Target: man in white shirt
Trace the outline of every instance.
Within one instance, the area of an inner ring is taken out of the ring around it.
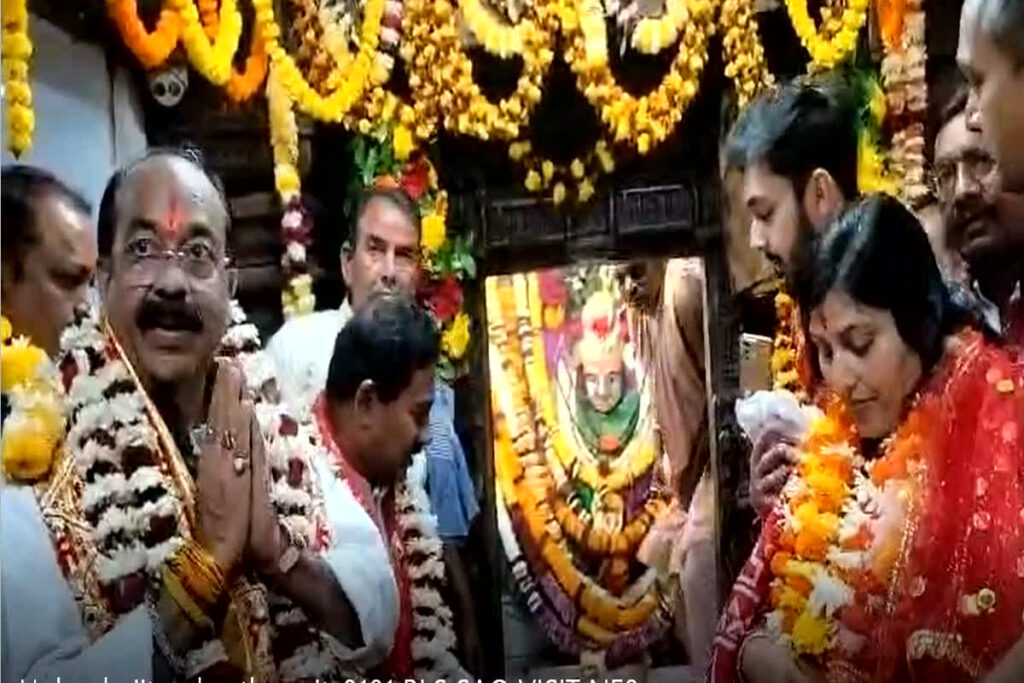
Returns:
[[[419,261],[420,220],[417,207],[405,192],[397,188],[372,187],[364,190],[356,210],[353,234],[341,253],[342,274],[348,290],[347,297],[339,309],[322,311],[288,320],[271,339],[267,348],[278,370],[279,386],[284,400],[295,412],[306,413],[325,384],[335,337],[352,315],[352,309],[362,304],[374,290],[394,289],[409,294],[414,294]]]
[[[338,309],[317,312],[288,320],[267,344],[267,351],[274,362],[282,398],[294,414],[306,415],[326,385],[330,363],[337,335],[359,307],[376,291],[393,290],[413,297],[415,293],[420,262],[419,257],[420,220],[418,208],[408,194],[396,187],[372,187],[364,189],[356,210],[352,233],[341,254],[342,275],[348,289],[347,298]],[[470,669],[480,669],[482,654],[468,575],[459,546],[463,540],[445,532],[455,528],[465,531],[479,510],[461,448],[451,447],[448,458],[437,458],[435,453],[427,452],[428,486],[432,510],[437,517],[444,541],[444,559],[458,617],[458,639],[463,649],[463,660]],[[450,389],[436,386],[435,395],[441,397],[431,410],[432,433],[444,432],[457,442],[452,424]],[[454,492],[462,504],[453,506],[448,499]],[[467,510],[463,516],[449,514],[452,509]],[[443,444],[436,444],[435,451],[446,451]]]

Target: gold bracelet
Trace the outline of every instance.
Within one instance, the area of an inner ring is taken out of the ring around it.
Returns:
[[[174,601],[182,610],[193,624],[201,629],[212,632],[215,628],[212,620],[206,613],[192,598],[188,591],[181,583],[173,568],[165,564],[162,570],[162,582],[163,586]]]
[[[226,580],[223,572],[211,555],[196,542],[189,540],[173,556],[172,567],[183,585],[194,598],[205,604],[208,609],[212,609],[219,601],[226,589]]]

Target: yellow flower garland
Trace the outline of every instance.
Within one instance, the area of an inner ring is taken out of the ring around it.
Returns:
[[[524,187],[531,192],[537,193],[550,190],[553,203],[556,207],[570,198],[580,204],[586,204],[593,196],[598,175],[609,174],[616,168],[610,145],[604,140],[599,140],[591,151],[581,158],[576,158],[568,165],[561,165],[533,154],[532,143],[526,140],[509,143],[508,156],[525,169]]]
[[[725,75],[732,80],[737,95],[738,105],[742,110],[760,91],[773,85],[774,79],[768,68],[763,48],[758,33],[758,26],[751,0],[723,0],[719,17],[719,26],[722,33],[722,43],[725,60]]]
[[[298,132],[292,103],[276,69],[272,64],[267,80],[266,91],[274,165],[275,185],[283,206],[287,207],[292,200],[298,197],[301,189],[301,181],[297,167],[299,154],[298,141]],[[282,292],[282,309],[286,319],[314,311],[315,297],[312,291],[313,279],[307,272],[291,277]]]
[[[644,155],[666,139],[680,120],[699,88],[699,77],[707,60],[707,43],[715,28],[713,6],[710,0],[690,0],[689,8],[690,18],[669,71],[656,89],[647,95],[636,97],[624,90],[617,82],[608,63],[606,32],[602,7],[599,0],[575,0],[579,25],[566,24],[563,12],[563,29],[570,43],[566,58],[577,77],[577,85],[590,103],[598,112],[603,123],[616,142],[625,142]]]
[[[27,0],[3,0],[1,9],[3,26],[2,43],[2,57],[3,79],[5,91],[8,147],[15,156],[19,157],[27,151],[32,144],[35,121],[32,105],[32,92],[29,77],[29,61],[34,50],[28,31],[28,21]]]
[[[634,49],[645,54],[656,54],[676,41],[689,18],[689,14],[686,4],[686,0],[666,0],[664,14],[660,17],[645,17],[638,22],[631,35],[631,44]]]
[[[360,32],[360,44],[359,51],[336,88],[327,95],[322,96],[306,81],[298,67],[279,41],[280,31],[274,16],[273,0],[253,0],[258,24],[273,66],[278,70],[281,82],[293,100],[303,112],[325,122],[341,122],[343,118],[364,94],[370,79],[374,56],[379,40],[380,28],[384,10],[384,0],[367,0]]]
[[[33,345],[24,337],[13,338],[10,322],[4,317],[0,319],[2,330],[2,345],[0,349],[0,379],[3,393],[11,408],[3,426],[2,453],[3,474],[9,479],[25,482],[36,482],[50,471],[64,434],[64,422],[62,394],[56,370],[43,350]]]
[[[809,14],[806,0],[786,0],[786,5],[794,30],[811,57],[809,69],[814,71],[831,69],[840,62],[846,59],[855,48],[859,32],[866,19],[869,0],[848,0],[848,5],[837,22],[840,27],[832,38],[819,32]],[[836,10],[831,10],[834,18]]]
[[[405,6],[406,14],[402,17],[406,35],[400,51],[409,71],[409,83],[416,101],[440,116],[446,128],[484,140],[493,138],[514,139],[541,98],[541,85],[554,56],[549,46],[551,33],[545,29],[549,23],[546,13],[547,5],[536,8],[535,17],[527,16],[517,25],[523,41],[522,57],[524,65],[514,93],[497,104],[490,102],[473,80],[473,64],[461,48],[455,11],[450,0],[409,0]]]
[[[200,19],[199,13],[193,0],[171,0],[171,7],[177,10],[181,18],[182,24],[181,38],[190,61],[194,68],[215,85],[224,85],[229,81],[232,71],[232,60],[238,48],[242,30],[242,18],[237,6],[236,0],[221,0],[216,38],[211,42]]]
[[[492,11],[480,0],[457,0],[462,18],[470,32],[487,52],[504,59],[523,53],[525,41],[524,34],[530,30],[529,24],[519,23],[515,25],[509,25],[497,18]]]

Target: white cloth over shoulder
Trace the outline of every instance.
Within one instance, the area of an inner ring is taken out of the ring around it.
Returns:
[[[278,386],[285,403],[294,414],[305,414],[325,387],[336,336],[352,316],[352,308],[347,299],[339,309],[321,311],[288,320],[269,341],[266,350],[273,360],[277,371]]]
[[[70,683],[117,683],[152,679],[152,626],[145,606],[141,606],[120,619],[112,630],[91,644],[76,602],[58,564],[55,550],[32,489],[24,486],[5,485],[0,488],[0,607],[0,641],[2,645],[2,682],[32,681],[54,683],[59,678]]]
[[[349,650],[336,642],[332,643],[335,655],[343,662],[365,671],[383,662],[391,651],[399,621],[400,607],[398,589],[388,551],[380,530],[354,496],[348,485],[335,476],[326,462],[318,460],[313,464],[320,481],[327,517],[332,529],[333,538],[331,545],[324,553],[324,557],[358,616],[364,645],[356,650]]]

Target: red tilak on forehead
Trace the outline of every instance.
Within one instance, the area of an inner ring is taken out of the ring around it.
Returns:
[[[179,237],[185,223],[185,212],[178,201],[172,201],[169,208],[165,213],[162,221],[159,227],[170,237],[175,238]]]

